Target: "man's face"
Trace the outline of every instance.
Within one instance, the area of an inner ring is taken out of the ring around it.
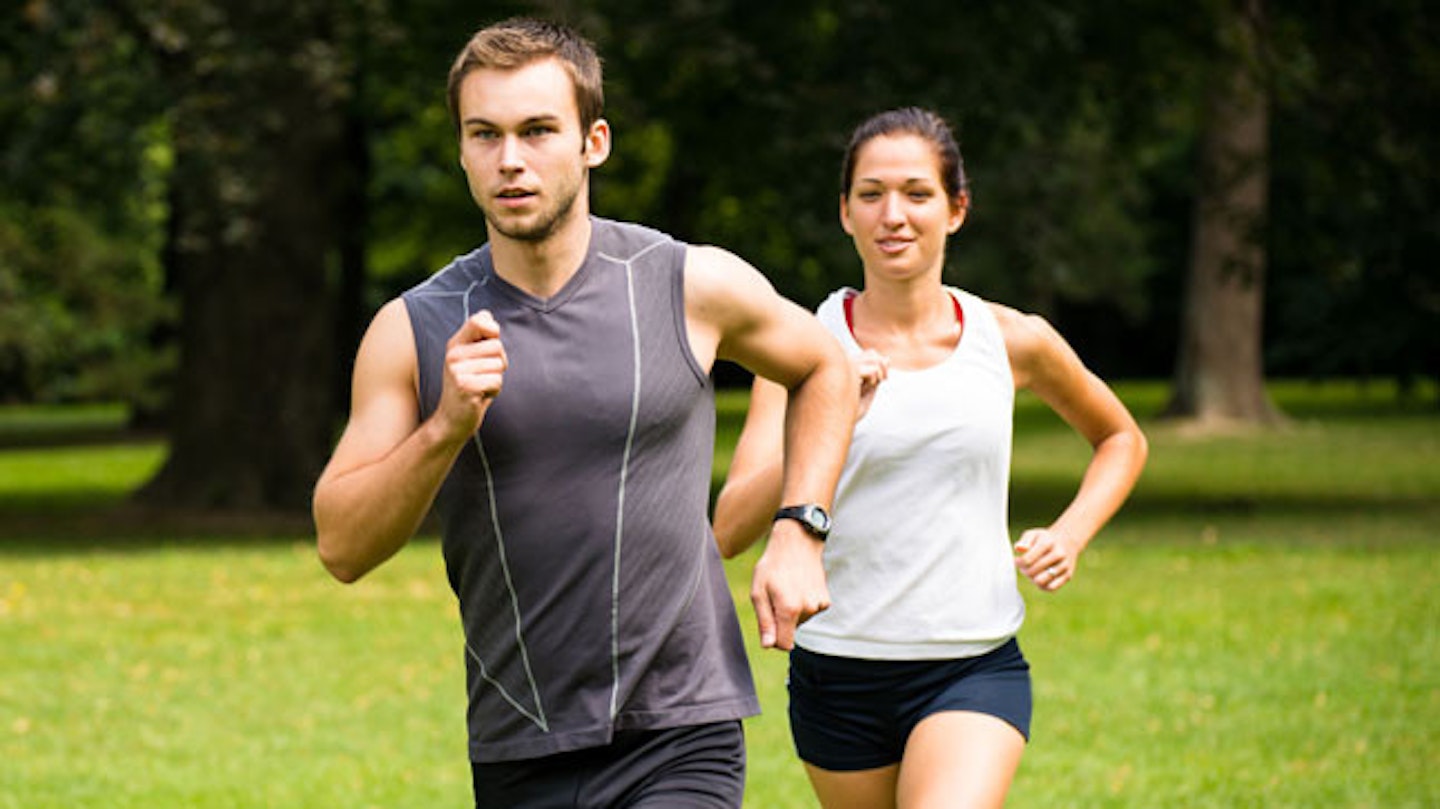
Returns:
[[[494,233],[520,241],[542,241],[563,225],[588,213],[588,170],[601,164],[609,153],[609,132],[607,123],[598,120],[587,132],[581,131],[571,78],[556,59],[543,59],[512,70],[478,69],[463,79],[459,95],[461,163],[472,195]]]

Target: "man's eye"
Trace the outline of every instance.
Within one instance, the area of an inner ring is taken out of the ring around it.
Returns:
[[[498,134],[491,130],[475,130],[470,133],[470,138],[477,140],[494,140]]]
[[[553,128],[542,126],[527,127],[522,133],[523,137],[531,138],[544,136],[553,132]]]

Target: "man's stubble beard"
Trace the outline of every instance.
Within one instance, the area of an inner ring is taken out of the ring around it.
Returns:
[[[529,226],[512,226],[505,223],[502,218],[487,214],[488,223],[497,233],[516,241],[536,243],[546,240],[555,232],[561,223],[569,219],[577,201],[583,184],[579,184],[566,196],[549,216],[544,216]]]

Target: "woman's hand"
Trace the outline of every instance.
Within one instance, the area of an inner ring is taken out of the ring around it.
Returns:
[[[1072,546],[1057,533],[1047,529],[1031,529],[1024,532],[1014,547],[1017,568],[1040,588],[1048,592],[1056,591],[1073,577],[1078,563],[1079,549]]]
[[[887,378],[889,362],[888,358],[873,350],[867,349],[860,354],[852,358],[851,362],[860,380],[860,397],[856,420],[862,419],[868,409],[879,384]]]

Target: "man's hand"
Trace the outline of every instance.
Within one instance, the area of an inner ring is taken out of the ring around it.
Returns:
[[[482,310],[465,321],[447,343],[443,389],[437,413],[445,422],[447,434],[457,438],[467,438],[477,430],[490,404],[501,391],[505,371],[508,365],[497,322],[488,310]]]
[[[751,598],[756,614],[762,648],[792,649],[796,627],[807,619],[829,607],[830,600],[822,562],[823,543],[810,535],[794,520],[779,520],[773,527],[765,552],[755,566],[752,583]]]

